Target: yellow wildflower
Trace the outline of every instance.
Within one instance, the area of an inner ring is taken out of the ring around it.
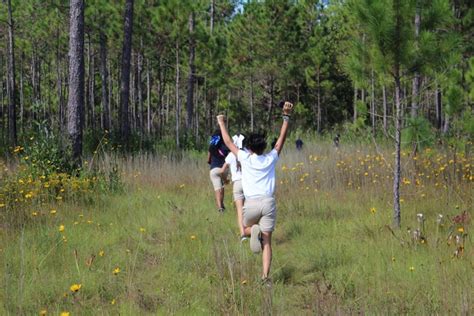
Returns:
[[[410,266],[412,267],[409,267],[409,271],[412,272],[415,270],[414,266]]]
[[[116,301],[116,299],[112,299],[111,304],[111,305],[115,305]]]
[[[50,214],[54,216],[55,214],[56,216],[57,210],[53,209],[52,209],[50,212]]]
[[[145,228],[141,227],[140,230],[140,232],[144,233],[146,230]]]
[[[371,207],[373,208],[370,208],[370,212],[373,214],[377,213],[376,212],[376,208],[375,207]]]
[[[70,313],[66,311],[64,311],[59,315],[62,316],[70,316]]]
[[[117,267],[113,270],[113,274],[116,275],[120,273],[120,269],[121,268]]]
[[[61,224],[58,229],[60,233],[61,232],[64,232],[65,228],[66,227],[62,224]]]
[[[195,240],[196,238],[196,236],[194,235],[192,235],[190,236],[191,240]]]
[[[104,256],[105,252],[102,250],[99,251],[99,256],[102,257]]]
[[[464,229],[465,228],[461,227],[456,230],[459,231],[457,232],[464,233]]]
[[[75,292],[74,293],[79,291],[81,289],[82,285],[80,284],[74,284],[70,286],[70,287],[71,292]]]

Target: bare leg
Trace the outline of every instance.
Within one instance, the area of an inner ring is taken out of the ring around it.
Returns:
[[[237,214],[238,227],[239,227],[241,237],[242,236],[246,235],[245,234],[243,223],[243,205],[244,201],[242,200],[236,200],[235,202]]]
[[[251,226],[247,227],[244,226],[244,232],[245,236],[250,236],[251,234]]]
[[[220,191],[220,202],[221,208],[222,208],[226,207],[224,205],[224,187],[222,187],[222,189]]]
[[[222,189],[215,190],[215,196],[217,208],[219,209],[223,207],[224,188],[220,188]]]
[[[272,258],[272,254],[271,241],[272,232],[262,232],[262,243],[263,247],[262,256],[262,261],[263,269],[262,278],[267,278],[269,275]]]

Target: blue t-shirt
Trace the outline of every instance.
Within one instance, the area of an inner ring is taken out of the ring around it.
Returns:
[[[226,157],[229,152],[228,148],[223,144],[221,144],[216,147],[212,147],[212,144],[209,148],[209,153],[210,151],[211,155],[210,169],[216,168],[220,168],[224,165]]]

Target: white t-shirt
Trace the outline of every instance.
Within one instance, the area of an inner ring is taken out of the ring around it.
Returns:
[[[242,175],[241,170],[238,170],[237,167],[237,160],[234,154],[232,152],[230,153],[229,153],[225,159],[225,163],[229,164],[233,183],[235,181],[241,180],[242,179]]]
[[[275,185],[275,166],[278,159],[278,152],[274,149],[268,153],[260,155],[253,153],[251,154],[242,150],[238,150],[238,160],[240,161],[242,168],[242,185],[245,198],[248,199],[260,197],[271,197],[274,195]]]

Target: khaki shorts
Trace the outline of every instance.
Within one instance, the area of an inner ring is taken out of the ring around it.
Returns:
[[[262,197],[264,198],[247,199],[245,200],[243,210],[243,223],[245,227],[249,227],[255,224],[259,224],[261,232],[271,232],[275,229],[276,217],[276,208],[275,199],[272,197]]]
[[[210,170],[210,178],[215,191],[222,189],[224,186],[224,178],[225,174],[221,174],[220,172],[221,168],[214,168]]]
[[[243,191],[242,182],[241,180],[237,180],[233,182],[233,195],[234,201],[240,200],[244,200],[244,195]]]

